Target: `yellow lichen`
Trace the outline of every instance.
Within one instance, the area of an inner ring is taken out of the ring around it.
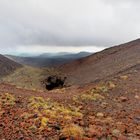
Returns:
[[[61,132],[64,137],[69,137],[67,138],[72,137],[83,137],[84,133],[83,129],[79,126],[74,124],[72,124],[68,126],[65,126],[64,130],[63,128]]]
[[[65,107],[61,104],[60,104],[49,99],[44,99],[41,97],[32,97],[29,99],[29,103],[28,105],[29,109],[30,109],[35,113],[40,114],[39,117],[40,118],[36,120],[41,122],[40,130],[45,129],[47,122],[51,121],[60,123],[61,122],[63,121],[64,124],[67,124],[67,121],[72,121],[70,120],[82,118],[82,113],[79,112],[79,110],[73,107]]]
[[[119,77],[121,78],[119,79],[126,80],[129,78],[127,75],[123,75]]]
[[[90,93],[104,93],[108,91],[108,86],[103,84],[99,85],[98,85],[90,91],[92,92]]]
[[[112,89],[116,87],[116,86],[113,82],[109,81],[108,84],[109,89]]]
[[[8,93],[5,93],[0,96],[1,105],[8,105],[13,106],[15,104],[15,100],[16,100],[14,96],[12,94]]]
[[[42,117],[41,122],[41,126],[44,127],[46,126],[49,119],[44,117]]]

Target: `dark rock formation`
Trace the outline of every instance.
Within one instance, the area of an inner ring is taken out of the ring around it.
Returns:
[[[44,81],[43,79],[43,83],[46,89],[48,90],[52,90],[56,88],[60,88],[64,87],[65,82],[66,78],[67,77],[63,77],[55,75],[50,75],[52,76],[48,76]]]

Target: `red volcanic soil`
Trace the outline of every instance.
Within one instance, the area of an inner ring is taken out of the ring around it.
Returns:
[[[7,58],[2,55],[0,55],[0,77],[2,77],[11,73],[16,70],[16,69],[21,67],[22,65],[19,64]]]
[[[116,140],[140,140],[140,73],[140,65],[136,65],[126,70],[115,75],[116,76],[109,77],[96,84],[90,83],[83,86],[74,86],[66,88],[60,89],[55,90],[47,92],[42,92],[19,89],[13,86],[6,84],[0,84],[0,139],[11,140],[19,139],[28,140],[64,140],[68,139],[81,140],[109,140],[107,139]],[[77,111],[82,114],[77,117],[77,113],[70,111],[69,108]],[[32,101],[30,100],[31,96],[40,97]],[[46,101],[48,106],[46,108]],[[48,101],[48,97],[50,100],[52,101]]]
[[[140,140],[140,54],[140,39],[125,44],[107,49],[101,52],[65,65],[60,68],[64,73],[68,73],[68,78],[75,84],[72,86],[45,92],[20,89],[14,86],[4,83],[0,83],[0,139],[9,140],[81,140]]]
[[[106,49],[101,52],[94,54],[88,57],[77,60],[70,63],[65,64],[60,67],[60,71],[68,75],[68,78],[71,83],[76,84],[81,84],[93,82],[101,80],[109,76],[115,75],[116,74],[122,71],[126,70],[131,67],[136,66],[134,65],[140,64],[140,39],[137,39],[137,40],[124,44],[110,48]]]

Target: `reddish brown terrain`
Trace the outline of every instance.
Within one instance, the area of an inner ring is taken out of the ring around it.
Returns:
[[[97,53],[85,58],[77,60],[67,64],[61,66],[60,69],[62,72],[67,74],[72,84],[81,84],[98,81],[110,76],[114,75],[122,71],[124,71],[138,64],[140,64],[140,39],[137,40],[133,41],[128,43],[117,46],[107,49],[106,49],[101,52]]]
[[[34,91],[22,89],[5,83],[0,83],[0,139],[11,140],[87,140],[140,140],[140,64],[139,62],[140,58],[138,54],[140,53],[140,40],[137,40],[130,43],[102,51],[102,52],[66,65],[62,67],[63,72],[68,72],[72,76],[71,81],[73,78],[75,84],[70,87],[43,92],[35,90]]]

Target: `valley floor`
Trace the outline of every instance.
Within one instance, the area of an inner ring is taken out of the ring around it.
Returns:
[[[106,79],[101,82],[97,83],[91,83],[86,85],[76,86],[45,92],[28,90],[19,88],[5,83],[0,83],[0,139],[10,140],[16,140],[20,139],[27,140],[63,140],[68,139],[73,140],[140,140],[140,71],[139,66],[131,69],[125,72],[122,72],[110,78]]]

